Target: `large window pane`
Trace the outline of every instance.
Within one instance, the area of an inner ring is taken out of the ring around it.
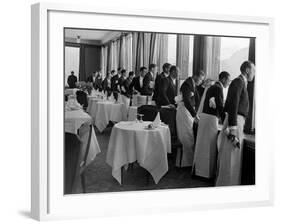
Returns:
[[[222,37],[221,40],[220,64],[220,71],[226,71],[230,73],[231,77],[231,79],[233,79],[240,75],[240,67],[243,62],[243,61],[248,60],[249,50],[249,38],[238,38]]]
[[[168,62],[173,65],[176,65],[176,56],[177,40],[177,35],[173,34],[169,34],[168,37]]]
[[[66,46],[65,49],[65,85],[67,85],[67,81],[69,74],[70,76],[71,71],[74,71],[74,75],[77,76],[78,81],[79,79],[79,60],[80,48],[78,47],[72,47]]]

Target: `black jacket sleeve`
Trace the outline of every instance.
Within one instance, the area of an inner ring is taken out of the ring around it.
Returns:
[[[229,87],[226,103],[225,107],[225,111],[227,112],[229,116],[228,119],[229,126],[236,126],[237,124],[237,117],[239,104],[240,96],[242,91],[243,85],[242,81],[238,79],[236,79],[232,81]]]
[[[193,91],[193,87],[187,82],[186,82],[182,85],[181,89],[183,101],[186,108],[190,113],[193,116],[191,117],[195,117],[196,116],[196,112],[193,106],[191,105],[194,104],[192,101],[195,102],[195,92]]]
[[[153,90],[152,87],[151,89],[149,85],[152,80],[152,77],[150,73],[147,73],[144,78],[143,81],[143,95],[152,95]]]
[[[169,80],[166,78],[162,78],[160,81],[159,89],[158,98],[159,100],[157,101],[161,102],[161,105],[167,105],[171,104],[167,95],[167,91],[169,86]]]

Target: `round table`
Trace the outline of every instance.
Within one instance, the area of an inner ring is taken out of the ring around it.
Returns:
[[[86,113],[82,110],[72,110],[68,111],[65,111],[65,132],[71,133],[76,135],[80,132],[78,131],[82,129],[84,124],[86,124],[91,125],[92,123],[92,118]],[[95,133],[94,128],[92,131],[91,139],[89,147],[89,152],[88,157],[86,163],[86,165],[88,165],[93,161],[97,154],[101,152]],[[81,131],[80,135],[79,133],[79,138],[82,143],[81,148],[81,154],[83,155],[85,152],[88,141],[88,134]],[[92,126],[90,127],[93,128]]]
[[[93,119],[93,121],[96,115],[97,107],[97,102],[102,101],[104,100],[95,96],[88,96],[88,106],[86,112],[87,110],[87,112]]]
[[[171,153],[171,140],[169,127],[166,125],[161,125],[154,129],[148,131],[145,127],[152,122],[145,122],[128,121],[124,122],[120,122],[113,127],[110,138],[108,148],[106,161],[112,168],[112,175],[121,185],[121,168],[125,165],[136,161],[151,174],[156,184],[158,183],[168,170],[168,164],[167,153]]]
[[[107,126],[109,122],[110,121],[115,122],[119,122],[126,119],[126,109],[123,103],[118,103],[105,100],[107,101],[100,101],[96,103],[96,113],[94,118],[95,124],[95,125],[100,132],[102,132]]]

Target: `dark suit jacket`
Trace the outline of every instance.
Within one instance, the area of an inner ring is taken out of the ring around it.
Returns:
[[[157,101],[158,96],[157,98],[157,96],[159,91],[161,79],[166,77],[164,73],[163,72],[159,74],[158,74],[155,79],[155,83],[154,88],[152,100]]]
[[[118,74],[114,75],[111,79],[111,87],[112,91],[117,92],[118,91],[119,79]]]
[[[132,92],[129,87],[130,87],[130,85],[132,81],[128,78],[124,80],[121,85],[121,94],[126,95],[124,96],[130,97],[132,94]]]
[[[77,77],[74,75],[70,75],[69,77],[68,75],[68,80],[67,81],[69,88],[76,88]]]
[[[166,78],[161,78],[160,86],[159,87],[159,91],[158,93],[156,102],[158,106],[162,106],[171,104],[175,104],[175,99],[174,99],[176,95],[176,86],[173,82],[171,77],[169,76]]]
[[[193,117],[195,117],[200,103],[200,97],[197,90],[196,86],[194,86],[193,81],[191,77],[190,77],[186,79],[180,88],[180,91],[182,94],[183,101],[185,106],[192,116]]]
[[[241,74],[240,76],[234,79],[231,83],[229,87],[226,101],[225,106],[225,112],[229,113],[228,123],[229,121],[229,126],[236,126],[237,124],[237,114],[247,117],[249,108],[249,101],[247,89],[246,84]]]
[[[141,88],[140,83],[139,79],[140,81],[140,76],[136,76],[138,77],[134,77],[129,87],[130,91],[134,90],[133,89],[133,88],[139,92],[140,92],[141,95],[143,95],[143,85]]]
[[[221,83],[217,82],[215,84],[209,87],[206,93],[206,94],[203,106],[203,110],[202,112],[207,114],[214,115],[224,120],[224,116],[223,97],[223,88]],[[210,107],[209,105],[209,101],[213,96],[215,99],[216,107],[215,109]]]
[[[102,91],[102,78],[99,76],[95,78],[95,82],[94,87],[96,90]]]
[[[153,77],[151,73],[149,71],[145,76],[143,80],[143,95],[146,95],[151,96],[153,92],[153,88],[150,88],[150,85],[149,85],[152,80],[153,82]]]
[[[103,91],[108,93],[110,95],[112,91],[111,88],[111,83],[109,83],[109,82],[106,77],[102,82],[102,87]]]

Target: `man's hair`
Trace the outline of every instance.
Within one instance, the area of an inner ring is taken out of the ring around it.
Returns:
[[[74,74],[74,71],[71,71],[71,74]]]
[[[126,71],[127,70],[123,69],[121,70],[121,74],[126,73]]]
[[[193,76],[199,77],[200,76],[205,76],[205,72],[201,69],[200,69],[194,73]]]
[[[177,70],[177,66],[174,65],[173,64],[170,68],[169,72],[172,73],[172,72]]]
[[[143,66],[143,67],[140,68],[140,72],[142,72],[147,69],[147,68]]]
[[[132,72],[131,70],[129,73],[129,76],[133,76],[134,74],[133,70]]]
[[[156,67],[156,64],[150,64],[149,66],[149,70],[150,70]]]
[[[115,71],[115,70],[111,70],[111,74],[116,72]]]
[[[245,72],[247,68],[251,68],[251,67],[253,63],[250,61],[245,61],[241,64],[240,69],[241,73],[244,73]]]
[[[222,71],[219,75],[219,80],[223,80],[225,77],[226,79],[230,77],[230,74],[228,72],[224,71]]]
[[[163,71],[165,69],[169,69],[171,65],[170,63],[164,63],[162,67]]]
[[[120,66],[117,71],[118,71],[118,72],[122,70],[122,68]]]

